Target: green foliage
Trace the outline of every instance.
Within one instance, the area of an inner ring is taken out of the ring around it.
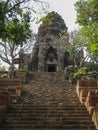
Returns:
[[[73,73],[74,77],[77,77],[81,75],[86,75],[87,72],[87,68],[85,67],[81,67],[83,68],[78,69],[76,73],[75,71],[74,75]]]
[[[83,36],[81,32],[81,30],[75,30],[70,33],[70,37],[71,47],[70,46],[69,51],[72,51],[74,47],[75,50],[79,50],[84,49],[84,48],[86,45],[86,44],[83,40]]]
[[[8,3],[4,1],[0,2],[0,8],[1,6],[0,11],[0,38],[1,38],[3,42],[7,42],[18,45],[22,45],[25,41],[31,37],[31,32],[29,23],[30,21],[30,13],[29,11],[25,11],[25,14],[23,11],[20,7],[20,4],[17,4],[17,3],[21,2],[19,0],[17,1],[12,1],[14,2],[8,1]],[[15,6],[14,6],[15,4],[17,5]]]
[[[0,38],[1,38],[2,33],[4,30],[4,16],[2,14],[4,10],[5,4],[5,2],[0,2]]]
[[[14,18],[14,19],[9,22],[8,21],[5,25],[5,27],[6,33],[5,30],[2,34],[2,40],[6,42],[6,41],[17,45],[20,45],[24,42],[31,37],[31,32],[29,28],[30,27],[28,22],[26,20],[28,19],[20,21],[16,18]]]
[[[92,63],[89,65],[89,70],[98,72],[98,64]]]
[[[74,65],[76,66],[80,68],[80,67],[86,65],[84,64],[87,59],[87,57],[86,59],[87,55],[84,55],[86,50],[86,44],[83,40],[83,38],[82,34],[80,30],[74,30],[74,31],[70,33],[70,38],[71,46],[69,47],[69,51],[71,55],[72,59],[73,57]]]
[[[64,72],[66,76],[73,77],[74,77],[74,73],[76,73],[78,68],[77,68],[72,65],[70,65],[66,67],[65,68]]]
[[[88,25],[94,23],[92,22],[97,22],[98,20],[98,0],[85,0],[87,1],[83,0],[78,0],[75,5],[77,13],[77,21],[80,25],[84,26],[85,24],[87,27],[87,23]]]
[[[78,0],[75,5],[77,13],[77,22],[81,27],[81,32],[83,36],[83,39],[86,44],[87,50],[90,54],[91,57],[90,58],[96,62],[98,61],[98,0]]]
[[[53,24],[52,23],[52,14],[50,13],[49,12],[47,16],[40,19],[40,22],[42,22],[42,26],[49,25]]]

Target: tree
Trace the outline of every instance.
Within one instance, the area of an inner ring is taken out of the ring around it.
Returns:
[[[26,18],[25,20],[25,16],[28,17],[29,17],[29,13],[27,12],[24,14],[22,15],[24,15],[21,20],[18,20],[18,18],[11,18],[11,21],[8,21],[5,25],[5,27],[6,33],[5,31],[3,32],[2,33],[2,41],[7,42],[18,45],[21,45],[25,42],[27,42],[25,41],[31,37],[31,32],[30,28],[29,21],[28,22]]]
[[[28,2],[32,2],[39,3],[43,4],[45,2],[41,2],[40,0],[35,1],[37,0],[4,0],[0,1],[0,46],[2,46],[1,52],[0,56],[3,61],[8,63],[9,65],[12,64],[13,59],[18,55],[18,53],[17,51],[20,45],[21,45],[21,48],[32,36],[32,32],[33,32],[30,27],[31,19],[31,12],[32,10],[35,14],[36,12],[36,10],[35,9],[28,6]],[[11,59],[9,58],[10,56],[11,58]],[[3,52],[2,50],[3,48]]]
[[[21,43],[22,40],[25,41],[25,39],[27,39],[30,34],[30,28],[29,24],[31,21],[30,22],[31,15],[30,17],[31,12],[37,13],[38,8],[37,10],[33,5],[38,6],[33,3],[40,3],[42,8],[45,10],[44,4],[45,6],[46,4],[46,3],[39,0],[4,0],[0,1],[0,38],[6,41],[6,37],[8,40],[8,34],[11,30],[11,33],[9,38],[11,37],[12,33],[17,33],[14,36],[14,38],[17,37],[15,38],[17,39],[13,39],[17,42],[15,43],[16,45],[18,40],[18,44],[22,44]],[[19,37],[22,38],[22,39],[19,39]],[[11,26],[10,27],[10,28],[7,27]],[[30,2],[30,6],[29,4]],[[20,30],[22,31],[19,31]]]
[[[79,67],[79,68],[84,66],[85,65],[85,61],[86,63],[90,57],[88,52],[87,51],[86,42],[83,41],[83,36],[81,32],[81,30],[75,30],[71,32],[70,35],[70,39],[71,45],[69,49],[70,52],[73,58],[75,66]]]
[[[1,11],[0,12],[0,25],[1,29],[0,32],[0,36],[1,40],[5,42],[9,42],[19,45],[26,41],[26,39],[30,38],[31,32],[29,23],[30,21],[30,11],[25,10],[24,12],[23,9],[19,6],[24,2],[26,2],[26,0],[17,0],[17,2],[14,0],[12,1],[8,0],[6,1],[2,0],[2,2],[0,2]]]
[[[83,39],[86,44],[87,49],[90,55],[90,57],[92,60],[93,61],[98,63],[98,0],[78,0],[75,5],[77,13],[77,22],[81,27],[81,31],[83,38]]]
[[[1,5],[2,9],[2,12],[0,16],[3,17],[4,17],[3,24],[3,26],[0,37],[1,39],[0,44],[1,48],[1,52],[0,56],[1,60],[2,60],[10,65],[14,66],[13,65],[13,60],[18,54],[19,53],[17,52],[20,44],[22,46],[27,40],[28,39],[30,39],[31,35],[30,24],[29,26],[30,18],[30,12],[28,11],[23,12],[21,8],[15,6],[15,8],[13,8],[12,2],[11,4],[9,0],[7,2],[7,4],[5,1],[1,2],[2,6]],[[8,12],[5,8],[9,7],[10,5],[10,9],[8,9]],[[1,18],[0,20],[2,21]]]
[[[27,44],[25,44],[21,47],[11,43],[6,42],[3,44],[4,43],[0,43],[0,49],[1,47],[0,54],[0,59],[4,62],[5,62],[10,65],[14,64],[13,63],[13,61],[14,59],[19,57],[19,54],[20,48],[24,50],[24,53],[28,53],[29,52],[30,53],[33,46],[33,44],[31,40],[34,40],[32,39],[28,41],[27,40]]]

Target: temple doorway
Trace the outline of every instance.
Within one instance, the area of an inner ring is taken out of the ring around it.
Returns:
[[[56,72],[57,66],[56,68],[57,64],[57,50],[55,49],[51,46],[50,46],[46,53],[45,62],[45,71],[52,72]]]
[[[48,72],[56,72],[56,65],[48,65]]]

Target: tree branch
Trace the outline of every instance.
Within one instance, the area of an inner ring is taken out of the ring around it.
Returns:
[[[3,55],[1,53],[0,56],[1,60],[5,62],[10,65],[11,65],[11,64],[10,60],[5,57],[1,56]]]
[[[5,44],[1,42],[0,41],[0,45],[4,47],[5,47]]]

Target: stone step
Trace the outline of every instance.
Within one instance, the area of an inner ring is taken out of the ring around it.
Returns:
[[[86,110],[85,106],[78,106],[78,107],[74,105],[71,106],[67,105],[62,105],[62,103],[57,105],[53,104],[55,105],[51,105],[47,104],[49,105],[45,104],[40,105],[42,104],[31,104],[31,105],[27,103],[28,104],[22,104],[10,105],[10,108],[13,109],[17,109],[17,108],[21,109],[25,108],[23,109],[28,109],[28,108],[40,110],[41,109],[42,110],[46,110],[50,108],[51,109],[60,110],[58,109],[65,110],[74,110],[72,111],[81,110],[79,111],[84,110],[86,111]]]
[[[12,104],[10,104],[11,107],[14,107],[14,106],[16,107],[16,106],[19,107],[19,106],[24,106],[25,107],[25,106],[33,106],[33,107],[38,107],[39,108],[39,107],[51,107],[51,105],[48,103],[48,105],[47,104],[46,105],[43,105],[41,104],[39,105],[40,104],[34,103],[34,101],[30,101],[30,102],[23,102],[23,103],[19,103],[20,102],[12,103]],[[72,105],[72,104],[68,105],[66,103],[64,107],[66,107],[66,108],[71,108],[71,109],[74,109],[74,108],[80,108],[80,109],[83,108],[84,110],[85,106],[82,104],[79,103],[79,105],[77,106],[76,104],[75,105]],[[60,101],[63,101],[63,100],[58,100],[59,101],[59,104],[60,106],[63,106],[63,103],[61,102]],[[55,105],[55,103],[57,100],[52,100],[52,102],[54,102],[54,107],[57,107],[57,105]],[[65,100],[64,100],[65,101]]]
[[[7,121],[9,122],[5,121],[6,122],[1,124],[4,126],[7,125],[11,126],[15,125],[13,126],[17,125],[15,126],[20,125],[20,126],[23,125],[25,122],[25,125],[29,125],[28,124],[30,125],[30,122],[32,126],[33,124],[37,126],[37,124],[43,125],[41,124],[47,124],[48,125],[54,123],[52,124],[57,124],[62,126],[63,125],[64,127],[64,123],[65,124],[69,125],[67,124],[73,125],[75,123],[79,125],[88,126],[92,125],[93,126],[95,125],[93,123],[88,121],[88,122],[84,120],[85,121],[73,120],[75,121],[71,120],[65,120],[61,121],[61,120],[54,121],[54,118],[53,120],[43,119],[43,121],[38,119],[33,120],[29,120],[29,118],[27,122],[27,120],[20,121],[22,120],[16,121],[12,120],[14,121]]]
[[[57,122],[51,121],[50,122],[46,120],[44,121],[35,121],[37,122],[33,121],[27,121],[29,122],[24,121],[20,122],[19,121],[15,121],[5,122],[7,123],[3,125],[7,126],[8,126],[8,125],[12,127],[14,126],[15,128],[15,126],[20,127],[24,127],[24,128],[28,126],[33,126],[31,127],[35,126],[40,128],[42,126],[47,126],[48,129],[51,124],[53,127],[58,126],[67,128],[68,126],[70,129],[70,126],[73,126],[74,128],[77,127],[75,128],[79,127],[83,127],[81,128],[86,127],[88,127],[88,124],[90,128],[93,127],[94,129],[94,126],[91,122],[91,125],[89,121],[88,123],[86,122],[72,121],[62,121],[64,122],[57,121],[59,122],[55,121]]]
[[[25,113],[29,113],[29,112],[41,114],[39,113],[47,113],[45,112],[50,113],[54,114],[52,113],[56,114],[58,113],[63,114],[61,113],[65,114],[63,113],[67,114],[71,114],[76,115],[77,114],[78,115],[79,114],[80,115],[84,113],[84,115],[87,114],[88,116],[88,112],[85,110],[79,110],[81,111],[75,110],[71,110],[57,109],[56,110],[49,108],[51,109],[37,109],[39,110],[35,109],[31,108],[33,109],[10,109],[9,113],[11,110],[11,112],[15,112],[16,115],[16,111],[18,113],[22,113],[20,112]]]
[[[89,113],[85,110],[68,110],[60,108],[59,109],[47,108],[49,109],[43,108],[44,109],[40,108],[42,109],[31,108],[33,107],[26,109],[20,109],[22,108],[18,109],[17,108],[11,109],[10,108],[9,113],[12,112],[16,112],[14,113],[19,112],[20,113],[21,112],[26,113],[27,111],[27,113],[31,112],[34,113],[32,112],[39,113],[47,113],[45,112],[50,113],[66,113],[71,114],[69,113],[73,114],[71,113],[76,114],[76,113],[79,114],[83,113],[87,114]]]
[[[91,119],[91,117],[88,113],[84,105],[80,104],[80,102],[77,96],[76,92],[76,88],[72,86],[64,79],[63,75],[56,73],[45,73],[37,72],[32,74],[33,75],[31,80],[28,84],[23,86],[23,91],[21,97],[18,101],[18,102],[10,104],[10,108],[6,116],[4,116],[4,119],[1,126],[0,125],[0,130],[96,130],[96,129]]]
[[[37,109],[39,110],[35,109],[31,108],[33,109],[10,109],[11,112],[15,112],[15,114],[18,113],[22,113],[20,112],[25,113],[31,113],[29,112],[35,113],[39,113],[37,114],[43,113],[47,113],[45,112],[55,114],[60,113],[60,114],[64,113],[62,114],[66,114],[77,115],[75,114],[80,115],[82,114],[83,116],[83,114],[86,115],[88,115],[88,112],[84,110],[79,110],[81,111],[75,110],[71,110],[57,109],[56,110],[49,108],[51,109]]]
[[[40,116],[33,115],[29,116],[25,115],[25,116],[18,115],[17,117],[17,115],[11,116],[13,115],[9,115],[8,118],[8,119],[13,120],[17,120],[15,121],[20,120],[18,121],[24,120],[22,121],[33,120],[31,121],[35,120],[34,121],[38,120],[42,120],[44,117],[44,119],[49,118],[53,117],[51,118],[57,118],[58,121],[59,119],[59,118],[66,121],[66,120],[71,121],[75,121],[73,120],[77,121],[80,120],[82,122],[83,121],[87,122],[85,121],[90,122],[91,122],[91,117],[86,116],[78,117],[80,116],[76,117],[75,116],[67,117],[55,116],[51,116],[47,115],[49,116],[44,115],[42,116],[38,115]],[[6,116],[5,115],[5,117],[6,117]]]
[[[24,109],[10,109],[9,113],[12,112],[10,113],[15,112],[15,115],[17,113],[21,113],[21,112],[25,114],[26,113],[30,113],[30,112],[34,113],[38,113],[38,114],[42,113],[46,113],[59,114],[57,113],[63,114],[61,113],[66,114],[67,114],[71,115],[69,114],[74,115],[82,115],[80,114],[85,115],[87,114],[88,116],[88,112],[86,111],[81,111],[75,110],[77,111],[69,110],[65,111],[67,110],[62,110],[58,109],[60,110],[56,109],[57,110],[51,109],[46,109],[48,110],[44,109],[42,110],[38,109],[40,110],[34,109],[26,109],[28,110]]]
[[[66,113],[52,113],[54,112],[48,113],[40,113],[42,114],[34,112],[30,113],[32,112],[25,113],[19,112],[21,113],[16,113],[16,114],[15,116],[15,112],[13,113],[14,112],[10,113],[7,115],[10,117],[16,116],[15,117],[20,116],[24,118],[25,116],[29,117],[30,116],[45,117],[45,116],[50,117],[60,117],[64,116],[62,117],[66,116],[68,118],[70,115],[71,117],[69,118],[73,117],[78,118],[86,117],[85,118],[87,117],[90,118],[90,114],[89,117],[87,113],[86,114],[84,113],[78,114],[80,113],[76,114],[78,113],[72,114],[67,113],[69,114]]]
[[[63,130],[70,129],[71,130],[76,129],[81,130],[79,129],[88,130],[86,129],[92,130],[96,130],[93,125],[87,126],[89,125],[83,126],[85,125],[80,125],[76,124],[72,125],[68,124],[70,125],[65,124],[67,125],[52,124],[51,126],[51,124],[47,125],[48,124],[43,123],[43,125],[38,124],[36,125],[30,125],[32,124],[24,125],[25,124],[21,125],[14,125],[16,126],[13,125],[9,127],[9,123],[7,127],[7,125],[3,128],[7,128],[4,130],[8,129],[9,130],[14,130],[15,127],[17,130],[19,130],[19,128],[23,128],[21,129],[26,128],[28,129],[26,130],[32,129],[30,130],[34,129],[32,130],[38,129],[42,130],[45,129],[49,129],[50,128],[52,130],[57,129],[55,130],[59,129],[57,130],[65,129]],[[2,126],[1,129],[2,130],[3,130]]]
[[[66,129],[64,128],[59,128],[61,129],[58,128],[54,129],[56,128],[51,129],[53,128],[33,128],[33,130],[64,130]],[[77,128],[73,129],[75,128],[71,129],[73,128],[69,129],[69,128],[65,130],[88,130],[87,129],[86,127],[86,129],[82,128]],[[2,130],[14,130],[12,129],[17,130],[17,128],[13,127],[15,128],[5,127],[7,128],[2,128]],[[30,127],[28,128],[18,128],[18,130],[32,130],[32,128]],[[97,130],[93,128],[94,129],[88,129],[90,130]]]

